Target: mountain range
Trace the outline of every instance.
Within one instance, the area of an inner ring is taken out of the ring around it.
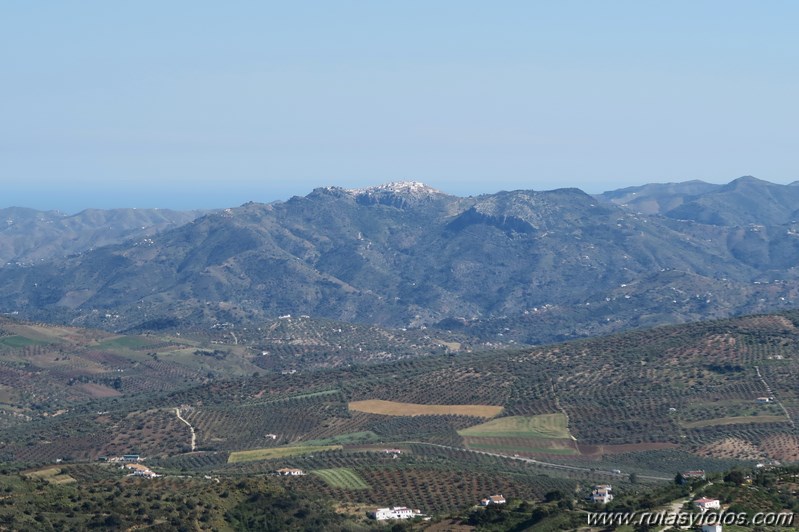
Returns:
[[[148,214],[150,221],[112,234],[101,230],[113,216],[107,212],[93,213],[98,222],[75,232],[69,247],[66,229],[52,238],[53,244],[5,253],[7,265],[0,269],[0,310],[30,319],[78,324],[115,330],[202,327],[227,324],[244,326],[282,315],[295,314],[396,327],[435,327],[464,330],[483,339],[538,343],[646,326],[789,308],[798,300],[799,226],[796,222],[799,186],[774,184],[744,176],[724,186],[698,182],[645,185],[592,196],[576,189],[510,191],[461,198],[412,181],[354,190],[332,187],[318,188],[306,196],[269,204],[251,203],[210,213]],[[28,224],[36,228],[59,225],[44,223]]]

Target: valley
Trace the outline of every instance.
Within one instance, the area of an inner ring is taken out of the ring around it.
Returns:
[[[178,482],[180,478],[254,478],[286,468],[302,470],[302,475],[277,482],[292,492],[323,497],[356,507],[401,502],[431,515],[452,515],[494,491],[519,500],[541,500],[548,491],[572,492],[577,485],[611,481],[621,493],[667,485],[677,472],[693,468],[718,473],[733,467],[791,463],[799,460],[799,434],[792,420],[799,414],[799,392],[795,384],[799,315],[790,312],[651,329],[545,346],[484,346],[464,336],[458,340],[474,348],[455,352],[417,331],[383,333],[374,327],[362,335],[358,326],[290,317],[235,335],[216,328],[194,335],[130,335],[4,320],[0,339],[2,388],[0,453],[6,471],[40,471],[58,461],[69,478],[111,479],[115,473],[106,458],[134,453],[163,478],[138,482]],[[403,355],[387,357],[378,337],[391,333]],[[335,341],[338,357],[322,357]],[[306,366],[291,362],[292,357],[309,362]]]

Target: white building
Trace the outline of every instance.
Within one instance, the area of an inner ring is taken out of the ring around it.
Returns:
[[[590,500],[595,503],[603,504],[607,504],[613,500],[613,494],[606,490],[594,490],[590,496]]]
[[[718,499],[702,498],[694,501],[694,505],[701,510],[720,509],[720,502]]]
[[[713,525],[703,525],[702,528],[702,532],[722,532],[722,525],[715,524]]]
[[[606,504],[613,500],[612,487],[610,484],[601,484],[593,486],[592,492],[589,498],[592,502],[602,504]]]
[[[488,497],[481,500],[481,505],[484,506],[504,504],[506,503],[506,499],[501,495],[493,495]]]
[[[406,507],[393,507],[391,508],[380,508],[368,513],[369,517],[378,520],[403,519],[408,519],[422,515],[419,509],[410,509]]]
[[[294,468],[283,468],[278,470],[275,472],[282,476],[301,476],[305,474],[303,470]]]

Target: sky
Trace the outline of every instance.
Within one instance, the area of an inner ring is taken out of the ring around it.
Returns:
[[[138,0],[134,2],[4,0],[0,5],[0,207],[18,206],[74,212],[91,207],[213,208],[286,199],[321,186],[363,187],[392,181],[417,180],[458,196],[503,190],[577,187],[591,193],[647,183],[699,179],[720,184],[746,174],[779,184],[799,180],[799,104],[799,3],[790,1],[479,1],[270,1]]]

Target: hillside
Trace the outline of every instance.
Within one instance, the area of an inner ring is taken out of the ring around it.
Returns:
[[[799,187],[791,185],[778,185],[747,176],[735,180],[728,184],[690,199],[679,206],[666,212],[665,215],[677,219],[685,219],[715,225],[741,226],[753,224],[770,226],[796,222],[799,211]]]
[[[274,204],[250,204],[209,215],[151,237],[100,248],[72,257],[31,267],[14,266],[0,269],[0,310],[27,318],[123,331],[172,324],[181,327],[209,327],[224,323],[243,326],[289,314],[392,327],[467,328],[467,334],[488,341],[547,342],[640,327],[788,308],[795,304],[799,257],[799,226],[744,227],[712,225],[632,212],[625,207],[602,202],[578,190],[516,191],[466,198],[454,197],[418,183],[399,183],[355,191],[330,187]]]
[[[628,187],[607,192],[597,195],[598,199],[616,204],[644,214],[664,214],[680,206],[687,200],[691,200],[704,194],[717,190],[720,186],[698,180],[675,183],[659,183]]]
[[[722,470],[739,463],[799,462],[799,398],[795,384],[799,318],[796,312],[654,329],[542,347],[445,352],[442,340],[398,335],[375,342],[376,330],[350,330],[335,343],[351,354],[345,359],[331,351],[339,328],[329,322],[283,321],[254,330],[246,340],[223,330],[205,338],[175,336],[111,336],[104,332],[7,322],[0,343],[2,388],[0,457],[10,467],[42,466],[56,460],[83,461],[135,452],[167,471],[201,471],[224,475],[264,473],[285,466],[316,470],[349,468],[369,486],[385,486],[384,491],[325,491],[340,499],[380,504],[381,497],[405,497],[415,504],[442,510],[463,503],[446,475],[433,480],[426,471],[444,463],[449,476],[466,469],[484,476],[485,489],[502,489],[531,495],[561,484],[559,479],[616,480],[634,471],[643,482],[663,482],[684,469]],[[411,481],[440,485],[440,498],[429,492],[411,494],[393,484]],[[289,359],[316,361],[304,370]],[[400,450],[396,459],[384,455],[385,448]]]
[[[0,209],[0,268],[8,264],[28,265],[62,258],[107,245],[120,243],[130,239],[138,239],[150,237],[161,231],[180,226],[202,215],[203,211],[177,211],[161,209],[114,209],[110,210],[88,209],[73,215],[68,215],[55,211],[39,211],[32,209],[12,207]]]
[[[794,183],[787,185],[774,184],[749,176],[743,176],[725,185],[710,184],[700,181],[691,181],[679,183],[650,184],[601,193],[597,198],[645,214],[658,214],[675,219],[692,221],[705,224],[727,226],[777,226],[796,222],[799,217],[799,187]]]

